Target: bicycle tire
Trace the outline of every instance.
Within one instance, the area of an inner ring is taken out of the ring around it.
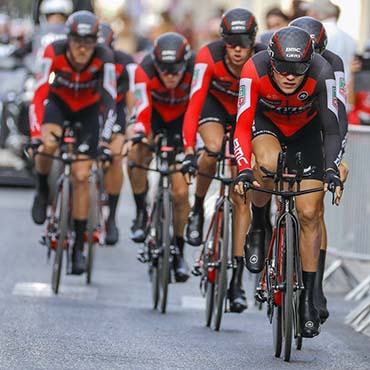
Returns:
[[[170,267],[171,245],[171,231],[170,233],[172,219],[171,216],[171,204],[170,193],[167,189],[163,189],[163,193],[162,194],[163,198],[162,209],[163,213],[161,223],[162,221],[162,252],[159,261],[161,276],[161,314],[166,312],[168,293],[168,287],[170,280]]]
[[[92,272],[93,268],[95,251],[95,241],[94,234],[97,226],[99,222],[99,201],[100,203],[97,179],[96,174],[92,171],[90,178],[90,207],[88,220],[87,225],[87,242],[88,246],[87,255],[87,262],[86,281],[87,285],[91,283]]]
[[[284,350],[284,361],[289,362],[291,355],[293,331],[293,298],[294,286],[293,282],[294,274],[294,231],[292,217],[288,214],[285,218],[284,243],[283,265],[284,267],[283,272],[284,276],[285,288],[283,292],[282,308],[283,318],[283,328]]]
[[[206,308],[205,312],[206,322],[206,326],[209,327],[211,326],[213,314],[214,302],[215,284],[210,282],[211,281],[207,281],[206,284]]]
[[[273,336],[274,356],[276,357],[280,357],[282,348],[282,311],[281,306],[275,306],[274,309],[272,325],[273,329]]]
[[[57,195],[60,201],[59,218],[59,223],[58,227],[59,231],[57,246],[55,253],[52,270],[52,291],[56,294],[58,294],[60,285],[62,265],[63,261],[63,254],[65,242],[67,238],[68,230],[68,221],[69,209],[68,209],[70,194],[70,182],[68,177],[64,177],[62,182],[61,189]]]
[[[230,230],[230,207],[229,203],[225,200],[223,205],[222,218],[222,232],[218,247],[219,249],[219,256],[220,266],[216,270],[215,298],[214,326],[214,331],[219,331],[220,327],[227,288],[227,279],[228,257],[229,241],[231,235]]]
[[[159,267],[154,265],[156,264],[152,264],[151,269],[152,295],[153,305],[153,309],[157,309],[160,297],[160,276],[158,268]]]

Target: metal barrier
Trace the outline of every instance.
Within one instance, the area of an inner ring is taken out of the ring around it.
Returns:
[[[325,270],[324,281],[329,279],[340,268],[353,289],[346,295],[345,300],[360,300],[370,293],[370,275],[360,283],[349,267],[350,260],[363,261],[370,261],[370,126],[349,126],[347,147],[344,159],[347,163],[350,171],[345,187],[343,198],[339,207],[331,206],[331,196],[326,196],[325,203],[325,218],[328,234],[328,253],[335,256],[335,261]],[[361,304],[348,314],[346,322],[352,325],[356,331],[363,331],[370,323],[370,297],[366,297]]]

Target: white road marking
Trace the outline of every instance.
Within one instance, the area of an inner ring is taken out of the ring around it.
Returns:
[[[193,309],[204,310],[205,308],[205,298],[201,297],[193,296],[182,296],[181,300],[181,304],[182,308],[189,309]]]
[[[18,282],[15,286],[12,292],[13,295],[23,296],[40,297],[51,297],[55,296],[51,289],[51,285],[49,284],[37,282]],[[84,300],[96,300],[98,292],[98,289],[90,286],[80,286],[64,285],[62,284],[59,289],[58,297],[75,299]]]

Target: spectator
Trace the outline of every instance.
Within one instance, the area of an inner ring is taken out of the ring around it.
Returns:
[[[361,124],[370,125],[370,42],[368,42],[362,55],[357,55],[354,59],[351,66],[352,77],[348,87],[348,100],[352,107],[351,111],[348,114],[348,123],[357,125]]]
[[[288,25],[289,21],[289,17],[282,11],[280,7],[274,7],[269,9],[266,13],[265,18],[265,24],[267,29],[270,30],[277,30]]]
[[[337,22],[340,15],[340,8],[328,0],[321,1],[315,0],[314,2],[306,4],[307,11],[307,15],[322,21],[327,33],[328,39],[327,49],[335,53],[341,57],[343,61],[345,70],[345,77],[347,84],[350,77],[351,64],[356,52],[356,41],[347,33],[338,27]]]

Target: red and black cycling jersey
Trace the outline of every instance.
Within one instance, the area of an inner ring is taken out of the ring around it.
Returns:
[[[77,112],[85,108],[94,104],[99,103],[104,107],[103,114],[103,119],[104,125],[102,133],[102,139],[109,140],[116,116],[116,105],[115,100],[117,96],[115,65],[113,51],[106,46],[101,44],[97,44],[93,56],[84,69],[78,72],[73,68],[67,57],[68,40],[59,40],[47,46],[45,50],[42,58],[40,71],[36,77],[37,81],[34,97],[31,104],[29,113],[30,121],[31,137],[41,136],[41,125],[43,122],[44,108],[45,102],[49,96],[55,96],[63,101],[73,112]]]
[[[147,135],[151,132],[151,127],[152,109],[156,110],[162,118],[164,122],[170,122],[181,116],[185,113],[187,107],[190,94],[191,82],[194,66],[194,57],[192,54],[182,78],[176,88],[172,89],[166,88],[160,78],[159,74],[154,65],[151,55],[149,53],[136,69],[135,76],[135,100],[136,98],[135,108],[136,118],[135,131],[143,131]]]
[[[114,50],[114,57],[116,69],[117,85],[117,96],[116,101],[117,103],[125,99],[127,91],[134,91],[134,77],[136,65],[131,55],[121,51]]]
[[[346,86],[344,69],[344,65],[342,59],[336,54],[326,49],[322,55],[324,59],[328,61],[332,68],[333,69],[336,83],[336,95],[338,103],[338,118],[341,138],[342,142],[341,149],[344,154],[346,142],[348,127],[348,121],[346,107]]]
[[[234,152],[240,171],[252,167],[250,162],[252,150],[251,140],[252,136],[252,128],[257,105],[259,110],[275,124],[285,137],[290,137],[312,121],[315,116],[319,116],[323,131],[325,162],[326,168],[332,168],[336,169],[340,162],[340,150],[341,144],[337,114],[336,88],[333,70],[328,62],[316,53],[310,67],[301,84],[294,93],[288,95],[282,92],[273,79],[269,55],[267,51],[262,51],[251,58],[243,67],[241,75],[239,93],[237,122],[234,137]],[[320,148],[313,148],[313,150],[323,150]]]
[[[222,105],[230,116],[236,115],[237,111],[237,102],[239,87],[239,77],[233,74],[226,64],[225,59],[226,51],[224,42],[220,39],[205,46],[200,49],[196,56],[189,105],[185,115],[183,129],[184,144],[185,148],[190,147],[194,148],[195,144],[199,118],[206,97],[209,93],[216,98],[218,102]],[[253,50],[258,51],[258,44]]]

